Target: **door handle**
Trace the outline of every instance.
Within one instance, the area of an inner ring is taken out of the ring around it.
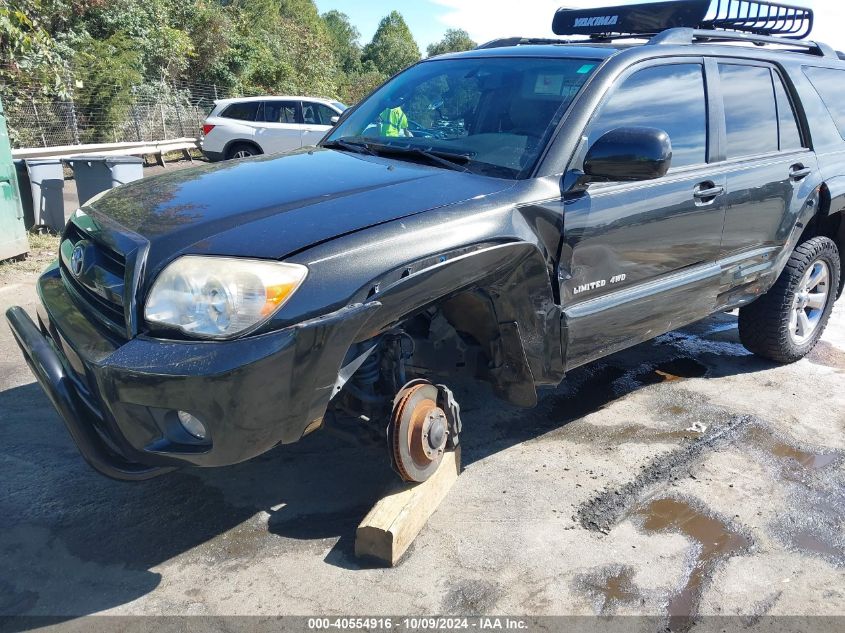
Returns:
[[[801,163],[790,166],[790,179],[795,181],[799,181],[806,177],[812,172],[812,168],[804,167]]]
[[[716,185],[711,182],[704,182],[697,185],[693,192],[693,195],[696,200],[705,203],[710,203],[718,196],[724,192],[724,187],[720,185]]]

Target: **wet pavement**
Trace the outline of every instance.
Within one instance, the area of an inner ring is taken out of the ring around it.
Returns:
[[[839,303],[823,341],[808,358],[790,366],[778,366],[748,354],[738,342],[735,314],[723,314],[575,371],[556,389],[543,392],[537,409],[521,410],[497,402],[485,385],[454,384],[464,415],[463,474],[397,568],[387,569],[364,566],[353,555],[354,528],[372,504],[394,481],[381,447],[355,444],[325,431],[241,465],[210,471],[188,470],[138,485],[106,481],[86,467],[13,345],[8,328],[0,331],[0,614],[56,615],[69,619],[88,614],[458,614],[487,613],[657,616],[674,630],[694,630],[702,615],[741,616],[749,631],[766,615],[845,615],[845,301]],[[35,299],[30,276],[0,287],[0,308],[19,302],[32,311]]]

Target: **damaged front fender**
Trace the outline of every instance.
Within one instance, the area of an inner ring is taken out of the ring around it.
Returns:
[[[479,249],[437,264],[402,278],[375,293],[371,299],[381,304],[361,329],[358,339],[362,341],[375,337],[409,317],[435,305],[443,307],[445,316],[458,331],[471,336],[486,350],[490,363],[487,373],[497,395],[518,406],[532,407],[537,403],[536,385],[557,385],[563,377],[560,326],[560,309],[554,302],[546,262],[535,245],[523,242],[513,242]]]

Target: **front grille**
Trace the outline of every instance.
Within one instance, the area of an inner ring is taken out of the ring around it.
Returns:
[[[125,336],[127,332],[125,313],[125,286],[126,264],[125,257],[86,232],[71,221],[67,226],[60,247],[60,259],[61,273],[66,284],[76,296],[100,321],[120,335]],[[73,261],[73,254],[78,246],[82,251],[81,265]]]

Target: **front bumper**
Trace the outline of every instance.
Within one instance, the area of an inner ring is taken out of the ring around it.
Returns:
[[[105,476],[126,480],[146,479],[184,465],[221,466],[248,460],[279,444],[295,442],[321,419],[330,400],[339,368],[351,343],[377,304],[355,305],[287,329],[231,341],[166,341],[139,336],[128,341],[115,341],[94,325],[73,301],[56,268],[51,268],[39,280],[38,326],[21,307],[7,310],[8,321],[27,362],[66,425],[86,461]],[[209,432],[205,442],[189,437],[177,422],[176,411],[187,411],[201,420]]]

